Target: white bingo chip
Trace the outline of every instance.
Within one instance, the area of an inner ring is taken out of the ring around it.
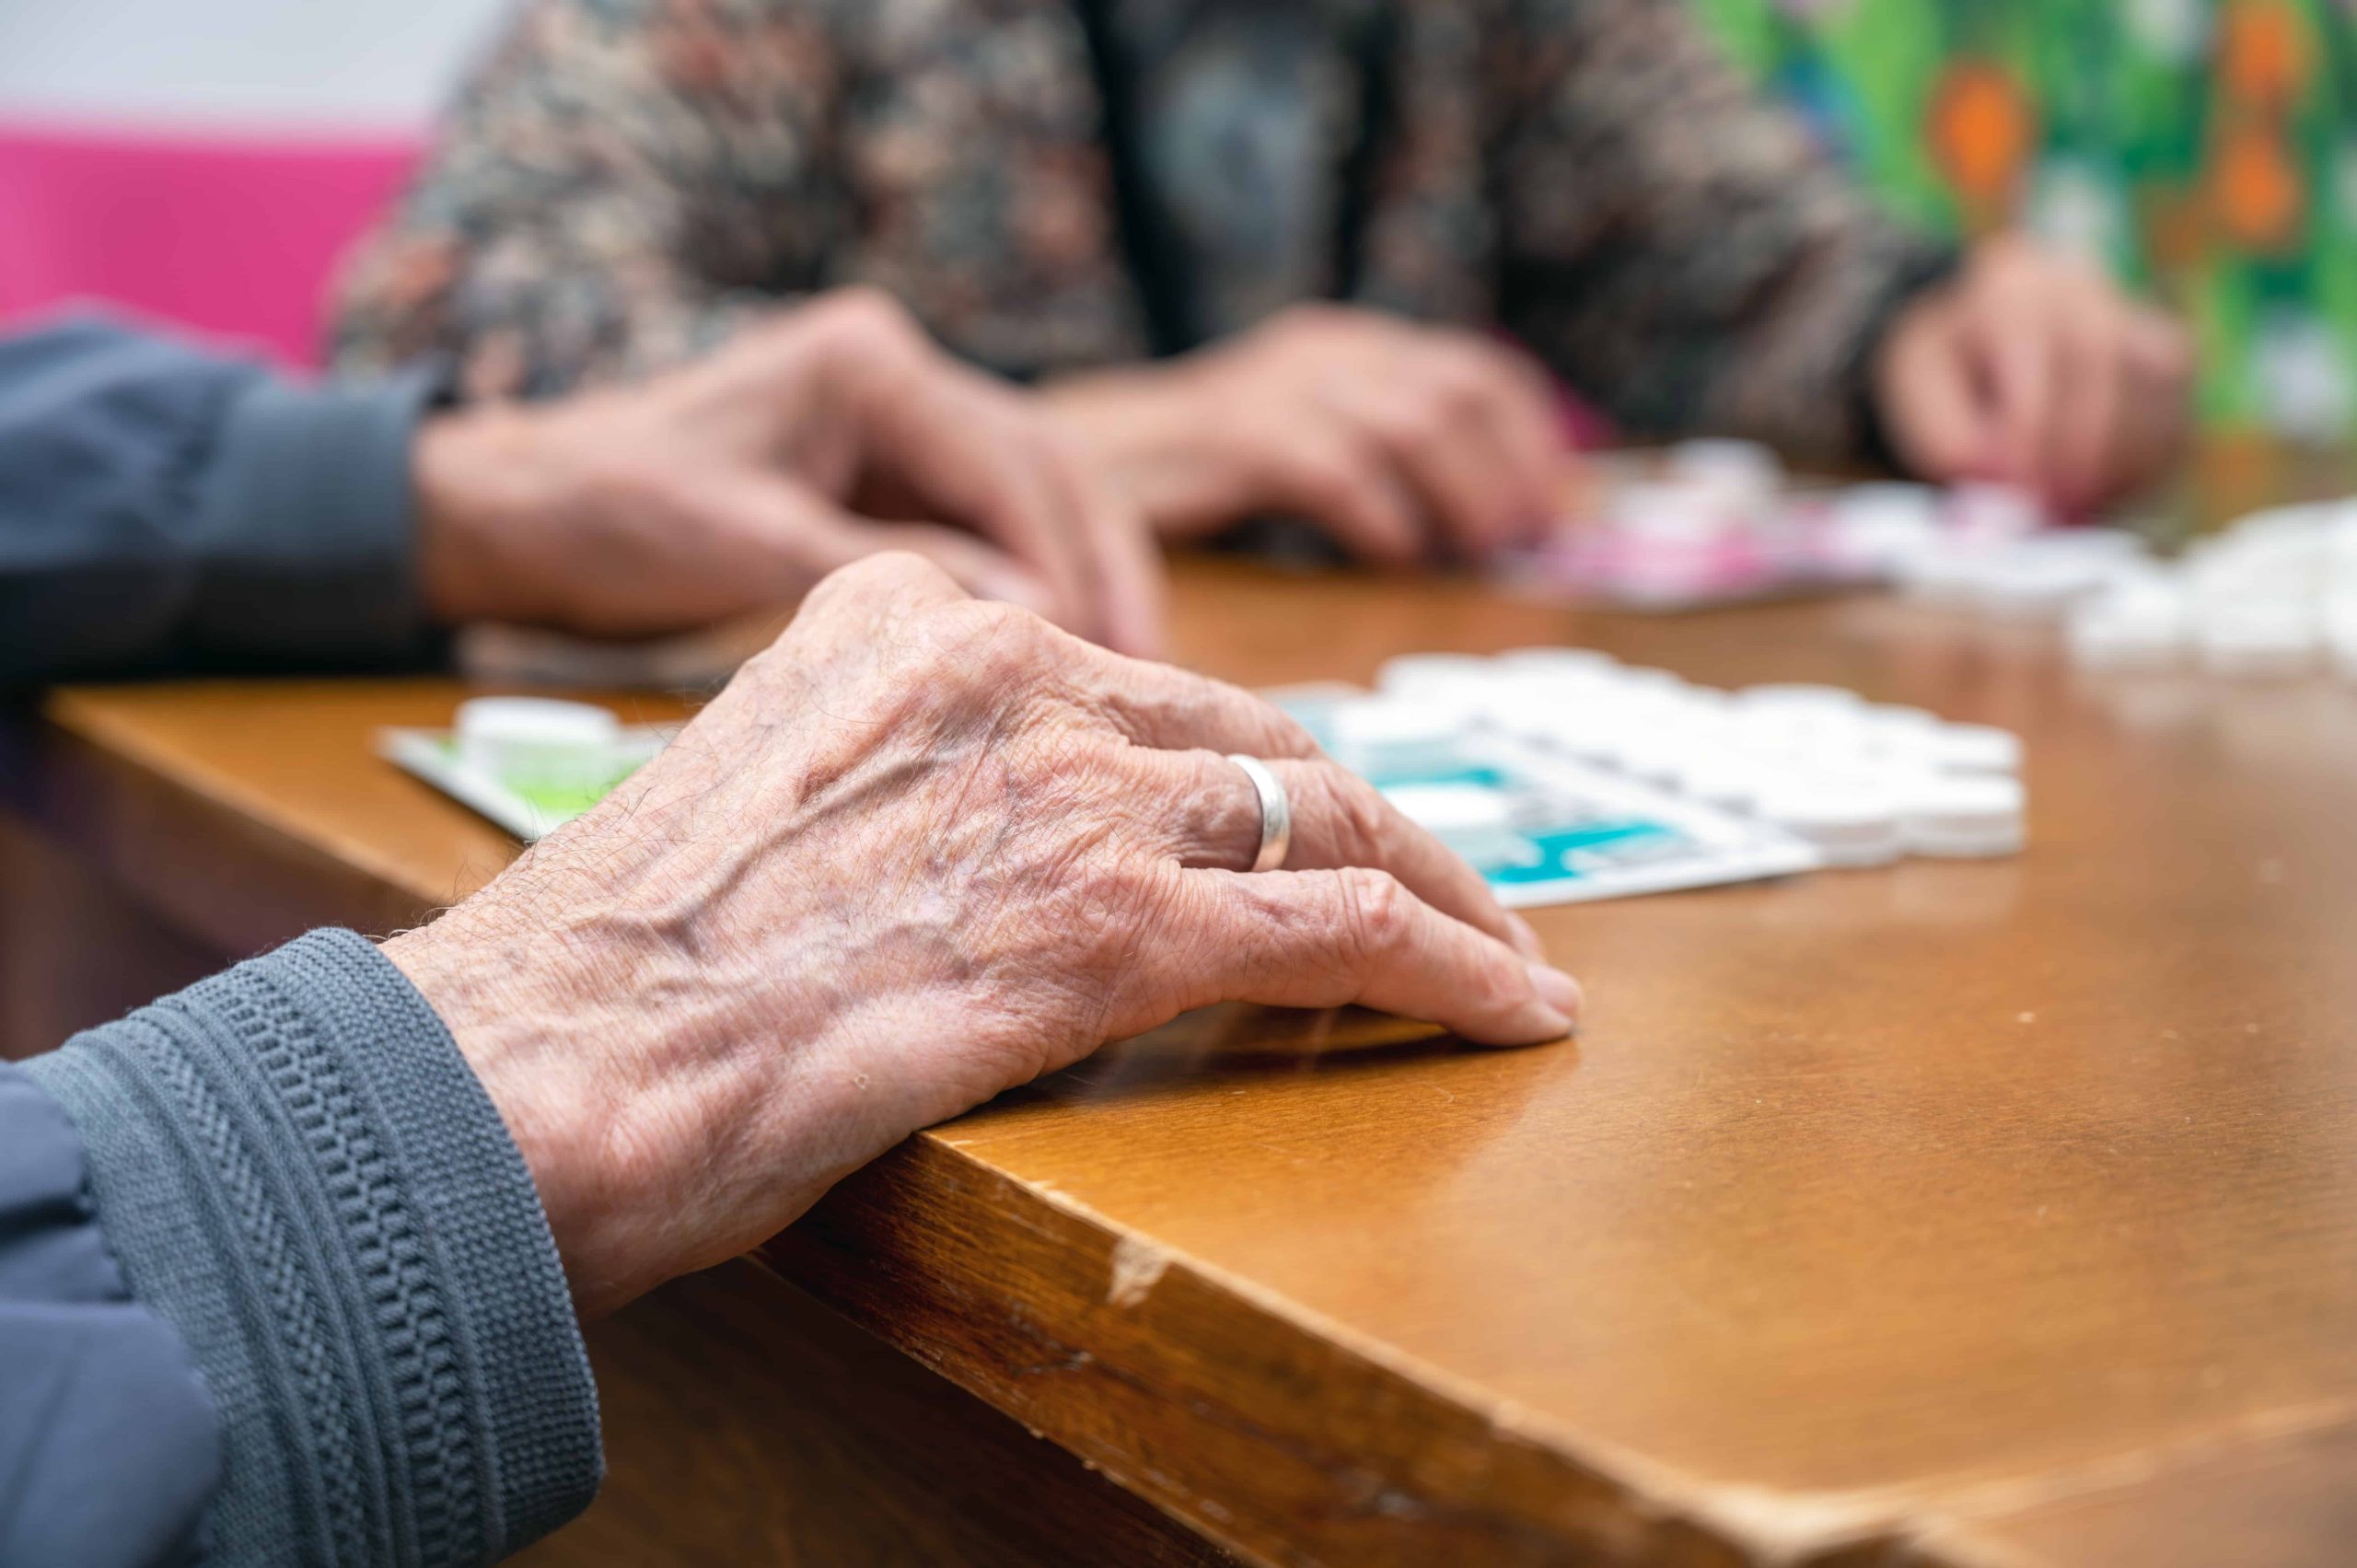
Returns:
[[[1989,726],[1967,724],[1944,724],[1936,734],[1913,752],[1915,759],[1940,772],[2001,774],[2017,773],[2022,764],[2022,747],[2019,738],[2012,732]]]
[[[1716,437],[1688,440],[1671,448],[1667,459],[1668,471],[1674,480],[1737,500],[1764,502],[1773,497],[1783,485],[1784,472],[1780,456],[1771,448],[1757,442]]]
[[[464,764],[509,785],[529,788],[593,788],[612,781],[614,749],[620,738],[621,723],[610,710],[591,704],[537,698],[491,697],[468,700],[458,706],[455,723],[459,755]]]
[[[2018,854],[2026,842],[2026,796],[2019,780],[1996,774],[1949,776],[1922,781],[1911,793],[1906,806],[1905,834],[1908,849],[1917,855],[1937,858],[1983,858]]]
[[[1586,648],[1546,646],[1513,649],[1496,657],[1493,668],[1518,674],[1585,680],[1607,679],[1620,668],[1619,661],[1601,651]]]
[[[2341,675],[2351,679],[2357,679],[2357,595],[2337,600],[2329,612],[2328,621],[2328,637],[2336,667]]]
[[[2315,614],[2304,605],[2289,600],[2204,605],[2198,610],[2193,635],[2203,668],[2215,675],[2255,679],[2287,679],[2309,673],[2316,668],[2324,645],[2323,629]]]
[[[2182,658],[2189,637],[2189,609],[2185,593],[2173,583],[2163,581],[2120,587],[2083,603],[2073,614],[2068,633],[2073,657],[2081,668],[2099,671],[2141,671],[2170,668]]]
[[[1404,775],[1453,765],[1456,746],[1469,727],[1468,709],[1441,702],[1385,697],[1342,704],[1333,716],[1336,758],[1355,771],[1378,777]]]
[[[1492,661],[1476,656],[1457,654],[1426,654],[1396,656],[1383,664],[1376,683],[1386,696],[1422,701],[1449,701],[1480,691],[1495,681],[1498,669]]]
[[[1764,796],[1757,807],[1759,816],[1812,843],[1830,865],[1848,867],[1880,865],[1897,860],[1906,848],[1900,802],[1891,791],[1868,783],[1797,779]]]
[[[1804,714],[1813,715],[1830,714],[1846,716],[1864,713],[1867,705],[1859,694],[1844,688],[1817,684],[1785,683],[1759,685],[1740,690],[1734,698],[1738,709],[1750,713],[1783,715]]]
[[[1896,704],[1875,704],[1864,711],[1872,748],[1878,752],[1904,755],[1911,749],[1919,749],[1935,738],[1945,722],[1929,710]]]
[[[1400,813],[1427,830],[1474,867],[1485,871],[1527,861],[1533,846],[1512,827],[1510,803],[1503,792],[1477,784],[1443,783],[1399,784],[1381,792]]]
[[[1885,866],[1911,854],[1964,858],[2013,854],[2026,840],[2021,738],[1988,725],[1949,723],[1926,709],[1868,702],[1859,692],[1826,683],[1768,683],[1735,692],[1692,683],[1666,669],[1624,666],[1586,649],[1536,647],[1486,659],[1444,655],[1400,659],[1385,668],[1381,693],[1289,692],[1341,762],[1372,780],[1393,807],[1480,871],[1504,904],[1515,908],[1699,888],[1825,868]]]

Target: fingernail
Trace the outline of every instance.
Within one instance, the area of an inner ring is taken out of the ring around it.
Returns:
[[[1541,963],[1532,962],[1527,965],[1536,995],[1549,1006],[1564,1016],[1567,1024],[1577,1016],[1582,1006],[1583,993],[1578,982],[1568,974]]]

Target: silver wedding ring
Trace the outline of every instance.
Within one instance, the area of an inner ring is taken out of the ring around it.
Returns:
[[[1289,853],[1292,826],[1289,796],[1274,772],[1260,759],[1240,754],[1230,754],[1228,760],[1241,769],[1251,782],[1260,801],[1261,820],[1259,847],[1249,869],[1255,873],[1281,869]]]

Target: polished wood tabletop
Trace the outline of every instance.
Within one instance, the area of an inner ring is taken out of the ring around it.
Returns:
[[[1177,584],[1177,656],[1234,680],[1365,679],[1392,653],[1581,642],[1711,683],[1822,679],[2026,735],[2033,842],[2018,859],[1856,871],[1534,913],[1552,956],[1585,981],[1592,1004],[1576,1044],[1487,1052],[1372,1016],[1225,1010],[1192,1017],[910,1141],[763,1250],[766,1266],[1244,1560],[1284,1563],[2325,1564],[2357,1554],[2357,685],[2074,675],[2049,629],[1970,621],[1881,596],[1654,620],[1576,613],[1480,588],[1190,563]],[[377,726],[447,722],[459,687],[418,680],[80,688],[52,697],[31,785],[39,810],[184,924],[244,951],[322,920],[389,929],[478,888],[516,853],[502,832],[373,759]],[[625,714],[668,716],[669,699],[625,698]]]

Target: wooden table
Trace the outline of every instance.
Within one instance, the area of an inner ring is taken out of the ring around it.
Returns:
[[[1576,1047],[1473,1051],[1378,1020],[1230,1012],[1193,1018],[911,1141],[749,1261],[670,1288],[594,1331],[614,1469],[604,1499],[534,1562],[1889,1563],[2004,1568],[2349,1563],[2357,1546],[2357,688],[2073,677],[2046,631],[1962,622],[1879,598],[1654,621],[1573,615],[1476,591],[1190,565],[1178,584],[1180,658],[1236,679],[1364,678],[1388,653],[1581,640],[1707,681],[1829,680],[2027,735],[2035,843],[2015,861],[1898,866],[1537,914],[1551,952],[1588,981],[1593,1009]],[[158,968],[250,950],[321,921],[383,930],[468,893],[513,853],[500,833],[369,757],[376,726],[446,720],[457,689],[419,681],[159,687],[60,692],[7,771],[17,824],[114,886],[102,942],[148,925]],[[52,900],[70,953],[102,895]]]

